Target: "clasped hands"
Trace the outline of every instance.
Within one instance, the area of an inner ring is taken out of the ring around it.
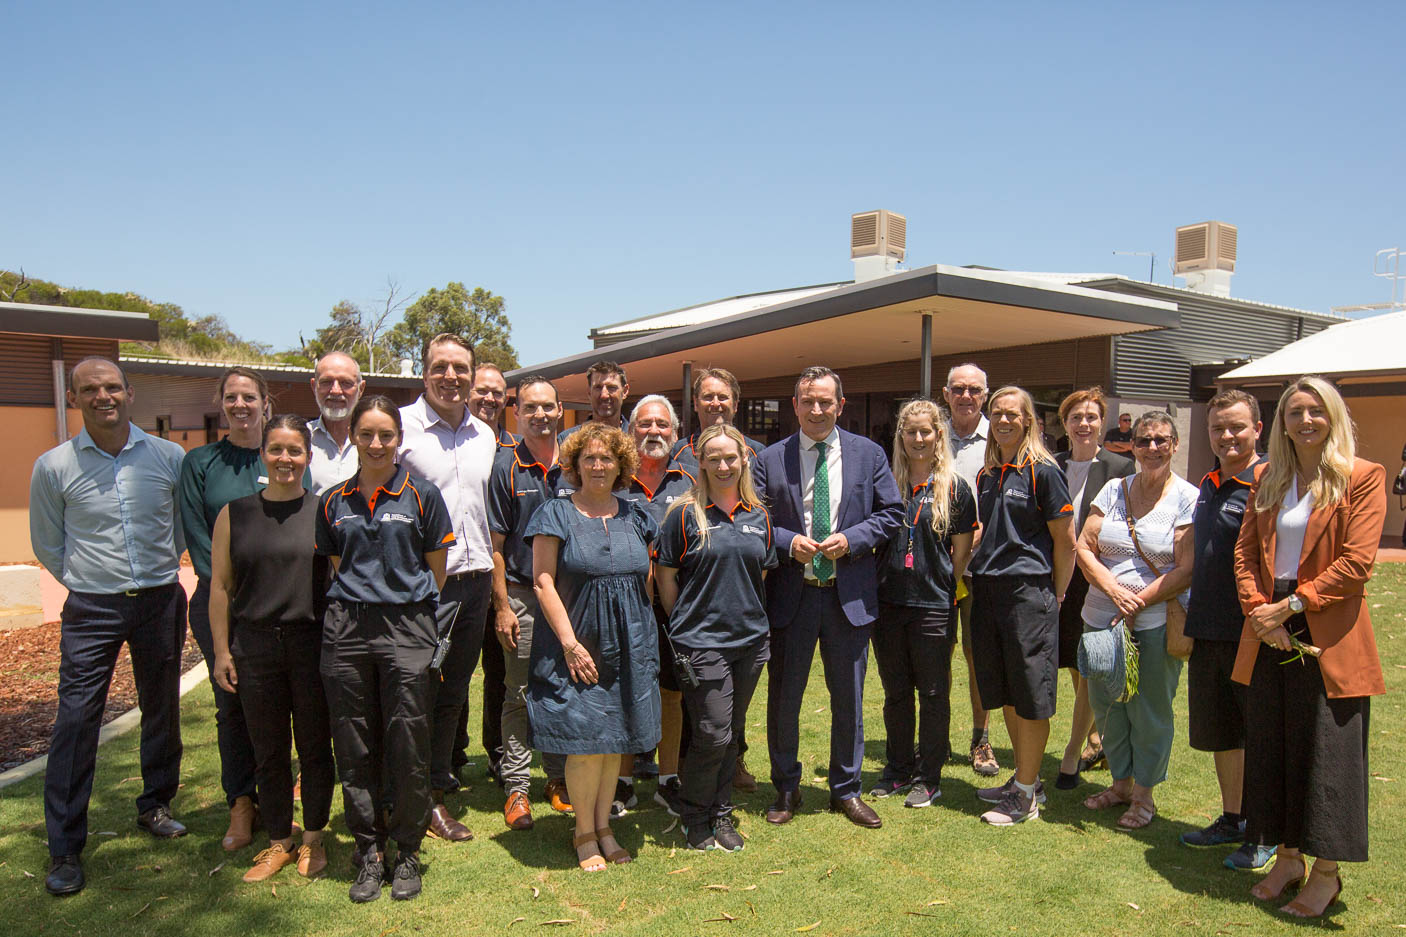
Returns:
[[[802,564],[808,564],[817,553],[833,561],[848,554],[849,548],[847,537],[842,533],[832,533],[822,541],[818,542],[804,535],[797,535],[793,540],[791,546],[791,555]]]
[[[1290,637],[1283,625],[1293,614],[1286,599],[1278,602],[1263,604],[1252,610],[1247,617],[1259,638],[1263,643],[1280,650],[1289,650],[1291,646]]]

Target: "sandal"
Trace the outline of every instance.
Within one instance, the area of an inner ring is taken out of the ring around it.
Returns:
[[[603,854],[606,861],[616,864],[625,864],[631,862],[633,858],[630,853],[621,847],[612,852]],[[599,839],[603,839],[607,837],[614,838],[613,832],[609,826],[595,830],[595,836]],[[602,852],[604,853],[604,849],[602,846]]]
[[[1318,873],[1317,862],[1308,876],[1317,875],[1321,877],[1332,876],[1336,884],[1335,890],[1321,911],[1316,912],[1304,903],[1301,898],[1293,900],[1281,907],[1280,911],[1297,918],[1314,918],[1321,917],[1339,898],[1342,891],[1342,881],[1337,867],[1331,872]],[[1307,876],[1303,881],[1303,885],[1307,885]]]
[[[1092,810],[1105,809],[1112,806],[1128,804],[1132,802],[1111,786],[1098,793],[1090,796],[1083,801],[1085,807]]]
[[[577,851],[579,867],[583,870],[589,872],[603,871],[606,867],[605,858],[600,854],[597,834],[589,832],[577,835],[573,839],[573,846]],[[584,857],[580,855],[580,848],[590,844],[597,844],[597,854]]]
[[[1146,828],[1156,816],[1156,805],[1150,801],[1133,800],[1127,811],[1118,819],[1117,824],[1120,828],[1127,830],[1134,830]]]
[[[1299,874],[1286,880],[1277,891],[1270,891],[1266,886],[1264,878],[1259,881],[1250,890],[1252,897],[1264,901],[1274,901],[1280,899],[1287,893],[1296,892],[1307,882],[1308,874],[1306,864],[1300,856],[1278,858],[1275,862],[1275,869],[1282,862],[1297,861],[1300,867]]]

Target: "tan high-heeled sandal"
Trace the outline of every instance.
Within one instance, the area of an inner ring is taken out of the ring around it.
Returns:
[[[583,871],[592,872],[603,871],[606,867],[606,858],[600,854],[597,834],[589,832],[573,836],[573,847],[577,849],[578,865]],[[581,846],[596,843],[598,851],[596,855],[582,858],[579,852]]]
[[[1286,892],[1297,892],[1307,881],[1307,871],[1306,864],[1300,856],[1276,858],[1276,868],[1280,861],[1297,861],[1303,871],[1300,875],[1288,879],[1277,891],[1271,892],[1264,888],[1264,879],[1257,883],[1250,890],[1252,897],[1264,901],[1273,901],[1282,898]]]
[[[630,853],[622,847],[608,854],[604,854],[607,861],[616,864],[625,864],[631,862],[633,858]],[[598,840],[608,836],[614,839],[614,834],[609,826],[595,830],[595,834]],[[604,846],[601,851],[604,853]]]
[[[1342,891],[1342,882],[1339,870],[1336,866],[1332,872],[1319,872],[1316,862],[1301,884],[1306,885],[1309,877],[1316,875],[1321,878],[1325,878],[1330,875],[1336,880],[1335,890],[1321,912],[1315,912],[1301,901],[1301,896],[1281,907],[1280,911],[1297,918],[1314,918],[1321,917],[1332,905],[1338,901]]]

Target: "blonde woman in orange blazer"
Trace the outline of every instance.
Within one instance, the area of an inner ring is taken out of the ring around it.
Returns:
[[[1249,841],[1280,847],[1274,868],[1250,891],[1259,900],[1276,900],[1289,891],[1299,894],[1280,910],[1298,917],[1320,917],[1342,890],[1337,861],[1367,861],[1367,740],[1370,698],[1385,689],[1365,594],[1386,516],[1385,469],[1355,456],[1354,426],[1339,392],[1319,377],[1304,377],[1290,385],[1280,398],[1269,443],[1270,465],[1254,488],[1237,543],[1235,560],[1238,595],[1247,616],[1232,677],[1249,688],[1244,796]],[[1293,640],[1311,648],[1299,661]],[[1308,872],[1307,855],[1317,857]]]

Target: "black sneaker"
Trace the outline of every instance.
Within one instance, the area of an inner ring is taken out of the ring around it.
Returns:
[[[904,801],[904,807],[911,808],[922,808],[930,806],[935,801],[941,797],[940,785],[919,780],[915,782]]]
[[[382,884],[385,874],[384,853],[377,852],[364,855],[356,878],[349,891],[349,898],[356,903],[364,903],[376,900],[381,896]]]
[[[417,853],[401,851],[397,856],[392,875],[391,896],[393,900],[409,900],[420,894],[422,885]]]
[[[638,806],[638,800],[635,793],[633,783],[617,779],[617,785],[614,798],[612,802],[610,814],[612,818],[622,817]]]
[[[681,783],[678,777],[674,776],[664,783],[658,785],[654,797],[655,802],[664,807],[671,816],[682,817]]]
[[[744,840],[736,830],[730,815],[724,815],[715,819],[712,826],[712,836],[717,848],[731,852],[737,852],[742,850],[745,844]]]
[[[1223,863],[1225,867],[1236,870],[1257,871],[1264,869],[1275,855],[1278,847],[1274,846],[1253,845],[1246,843],[1226,857]]]
[[[1204,848],[1244,842],[1245,820],[1232,820],[1223,813],[1204,829],[1191,831],[1181,834],[1180,840],[1183,844],[1193,847]]]
[[[684,827],[687,848],[697,850],[710,850],[720,848],[715,840],[711,830],[708,825],[700,824],[700,825]]]
[[[982,802],[997,804],[1001,802],[1005,796],[1015,789],[1015,778],[1014,773],[1004,784],[996,787],[983,788],[977,789],[976,795]],[[1037,780],[1036,789],[1036,802],[1043,805],[1046,801],[1047,797],[1042,780]]]
[[[895,794],[907,789],[913,784],[913,780],[900,780],[889,778],[881,778],[870,790],[871,796],[882,798]]]

